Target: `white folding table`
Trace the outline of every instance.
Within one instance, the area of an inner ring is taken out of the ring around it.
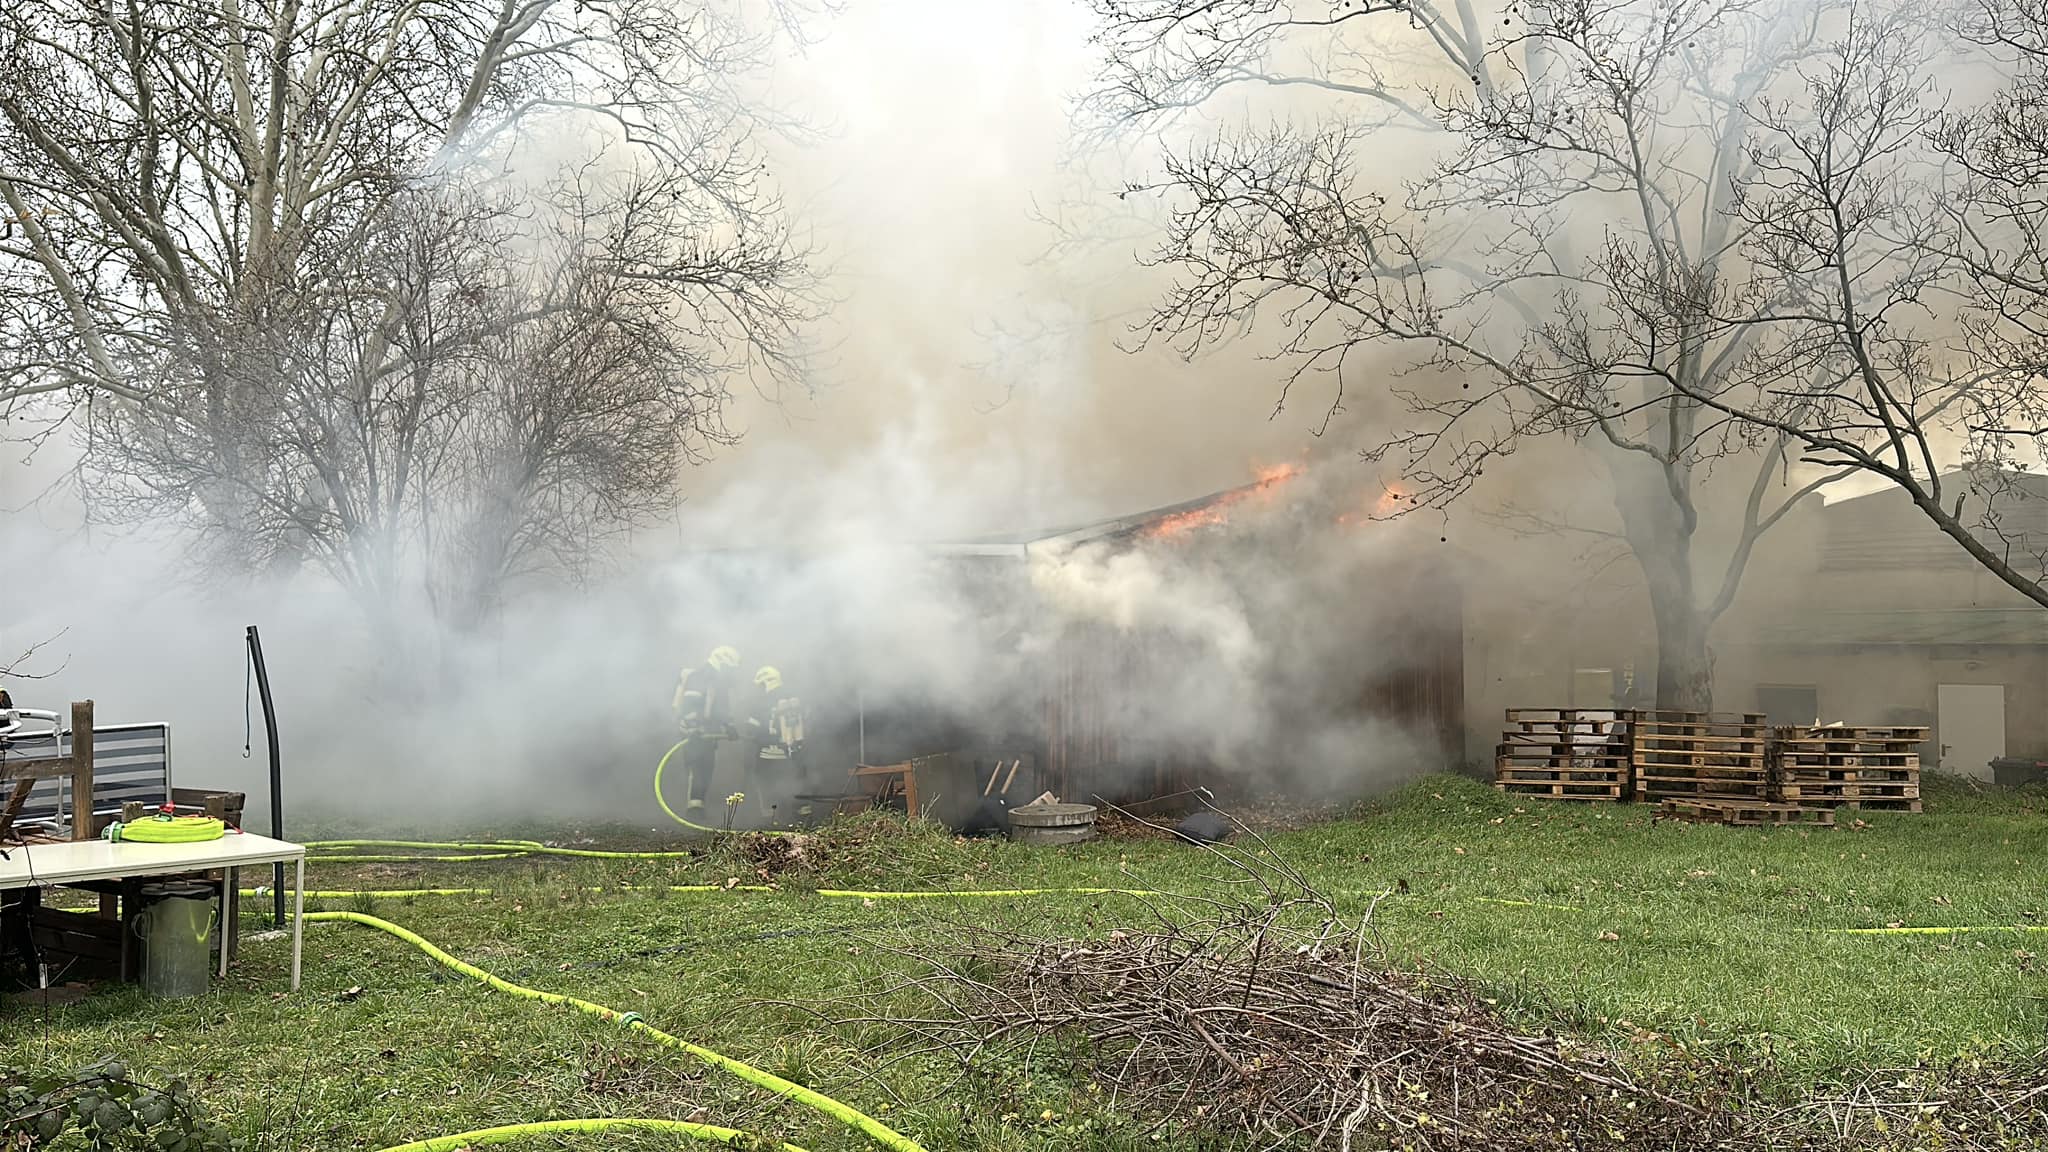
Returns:
[[[295,863],[292,933],[291,991],[299,988],[301,966],[305,846],[253,834],[230,832],[218,840],[193,843],[163,844],[93,840],[0,847],[0,890],[51,887],[85,882],[227,870],[227,890],[236,885],[236,871],[243,867],[284,862]],[[224,890],[222,904],[221,970],[225,976],[228,935],[238,927],[225,921],[229,902]]]

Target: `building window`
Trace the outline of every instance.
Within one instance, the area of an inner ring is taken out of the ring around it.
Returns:
[[[1587,669],[1581,668],[1573,671],[1570,706],[1579,709],[1608,709],[1614,707],[1615,695],[1613,670],[1608,668]]]
[[[1765,714],[1768,724],[1775,726],[1806,726],[1818,723],[1819,712],[1817,687],[1813,685],[1759,684],[1757,688],[1757,710]]]

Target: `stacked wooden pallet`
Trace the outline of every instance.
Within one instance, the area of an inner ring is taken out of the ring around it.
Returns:
[[[1696,822],[1752,826],[1781,826],[1788,825],[1833,826],[1836,814],[1829,808],[1810,808],[1795,804],[1753,800],[1668,799],[1661,805],[1660,816]]]
[[[1618,801],[1628,797],[1631,785],[1630,735],[1627,714],[1613,710],[1508,709],[1507,726],[1497,750],[1495,786],[1505,792],[1562,799]]]
[[[1767,756],[1767,731],[1763,715],[1661,711],[1633,713],[1632,767],[1634,788],[1638,799],[1655,801],[1667,799],[1769,801],[1772,789]]]
[[[1832,727],[1779,729],[1773,742],[1773,770],[1779,800],[1808,807],[1840,807],[1920,811],[1920,747],[1929,735],[1925,727]]]

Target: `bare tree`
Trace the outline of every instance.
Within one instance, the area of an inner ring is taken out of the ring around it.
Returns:
[[[748,361],[781,358],[800,315],[779,289],[797,259],[779,242],[756,247],[704,245],[668,210],[661,185],[642,185],[584,199],[564,220],[576,230],[539,233],[498,200],[421,193],[395,200],[359,247],[336,254],[328,289],[311,298],[274,288],[261,338],[241,341],[237,369],[258,373],[243,402],[205,421],[199,374],[175,374],[157,391],[169,404],[95,406],[89,488],[102,512],[140,518],[199,516],[217,555],[252,570],[315,565],[352,593],[394,656],[427,640],[405,626],[422,614],[461,633],[489,620],[509,584],[535,576],[580,578],[609,539],[673,508],[679,467],[704,445],[729,441],[721,419],[727,379]],[[226,438],[240,448],[236,464],[208,450]]]
[[[275,284],[318,276],[317,254],[358,237],[409,181],[446,175],[479,160],[500,166],[549,131],[608,130],[642,159],[693,184],[698,206],[742,224],[758,220],[747,135],[754,125],[727,85],[759,45],[716,8],[641,0],[513,0],[484,4],[439,0],[370,0],[348,6],[272,0],[217,4],[180,0],[122,0],[101,4],[25,0],[0,14],[0,201],[7,206],[5,332],[11,345],[0,401],[56,391],[150,399],[168,346],[185,346],[197,361],[188,371],[221,371],[223,329],[260,320]]]
[[[598,541],[672,502],[677,464],[725,437],[719,417],[728,377],[788,378],[809,275],[755,148],[762,121],[734,88],[769,43],[720,3],[658,0],[367,0],[361,3],[25,0],[0,14],[0,412],[59,399],[88,405],[87,470],[97,509],[196,520],[218,547],[253,565],[317,562],[374,608],[424,597],[451,621],[479,620],[506,580],[541,566],[574,570]]]
[[[2040,330],[2048,278],[2042,274],[2040,164],[2048,155],[2034,150],[2044,94],[2036,56],[2024,55],[2017,78],[1980,111],[1946,117],[1926,74],[1927,42],[1867,16],[1849,22],[1802,76],[1802,89],[1790,99],[1757,101],[1748,175],[1735,189],[1749,279],[1739,298],[1764,302],[1762,308],[1714,308],[1712,323],[1745,343],[1745,354],[1730,374],[1738,386],[1711,393],[1682,380],[1672,384],[1710,411],[1794,443],[1808,460],[1887,481],[1976,562],[2024,596],[2048,607],[2048,503],[2040,475],[2048,420]],[[2001,22],[2020,9],[1987,9],[1984,39],[2005,38]],[[1958,163],[1960,182],[1939,164],[1944,157]]]
[[[40,654],[45,647],[59,639],[68,632],[68,627],[42,640],[32,643],[12,659],[0,664],[0,679],[31,680],[47,679],[61,673],[69,660],[54,669],[37,672],[27,671],[28,667]]]
[[[1835,472],[1801,483],[1787,479],[1792,433],[1729,417],[1703,400],[1743,386],[1753,337],[1727,316],[1758,317],[1773,298],[1750,293],[1740,186],[1754,178],[1755,107],[1799,83],[1798,68],[1824,49],[1826,6],[1690,0],[1669,4],[1575,0],[1482,13],[1469,3],[1342,3],[1316,12],[1281,0],[1100,0],[1110,81],[1092,107],[1131,122],[1157,121],[1236,85],[1303,86],[1331,97],[1314,117],[1226,127],[1191,147],[1169,151],[1161,180],[1132,189],[1166,197],[1172,217],[1154,260],[1179,274],[1143,333],[1189,354],[1264,324],[1291,365],[1282,390],[1308,373],[1329,373],[1342,389],[1385,378],[1383,346],[1405,347],[1410,368],[1385,385],[1413,417],[1409,427],[1367,447],[1368,457],[1397,459],[1411,485],[1406,510],[1446,507],[1530,436],[1563,436],[1597,453],[1609,477],[1624,534],[1646,581],[1659,639],[1656,699],[1663,708],[1711,706],[1710,627],[1734,601],[1759,538]],[[1741,522],[1712,582],[1697,579],[1700,488],[1710,472],[1741,467]],[[1424,119],[1441,149],[1422,177],[1402,182],[1374,152],[1387,125]],[[1395,33],[1379,42],[1432,49],[1434,65],[1400,85],[1361,64],[1381,29]],[[1288,68],[1302,58],[1324,63],[1309,74]]]

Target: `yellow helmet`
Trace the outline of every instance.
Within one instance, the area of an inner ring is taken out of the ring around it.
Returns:
[[[716,669],[729,669],[737,667],[740,662],[740,655],[735,648],[728,646],[720,646],[713,649],[707,659],[707,664]]]
[[[754,677],[754,683],[768,691],[778,691],[782,684],[782,676],[778,669],[771,666],[763,666],[756,673]]]

